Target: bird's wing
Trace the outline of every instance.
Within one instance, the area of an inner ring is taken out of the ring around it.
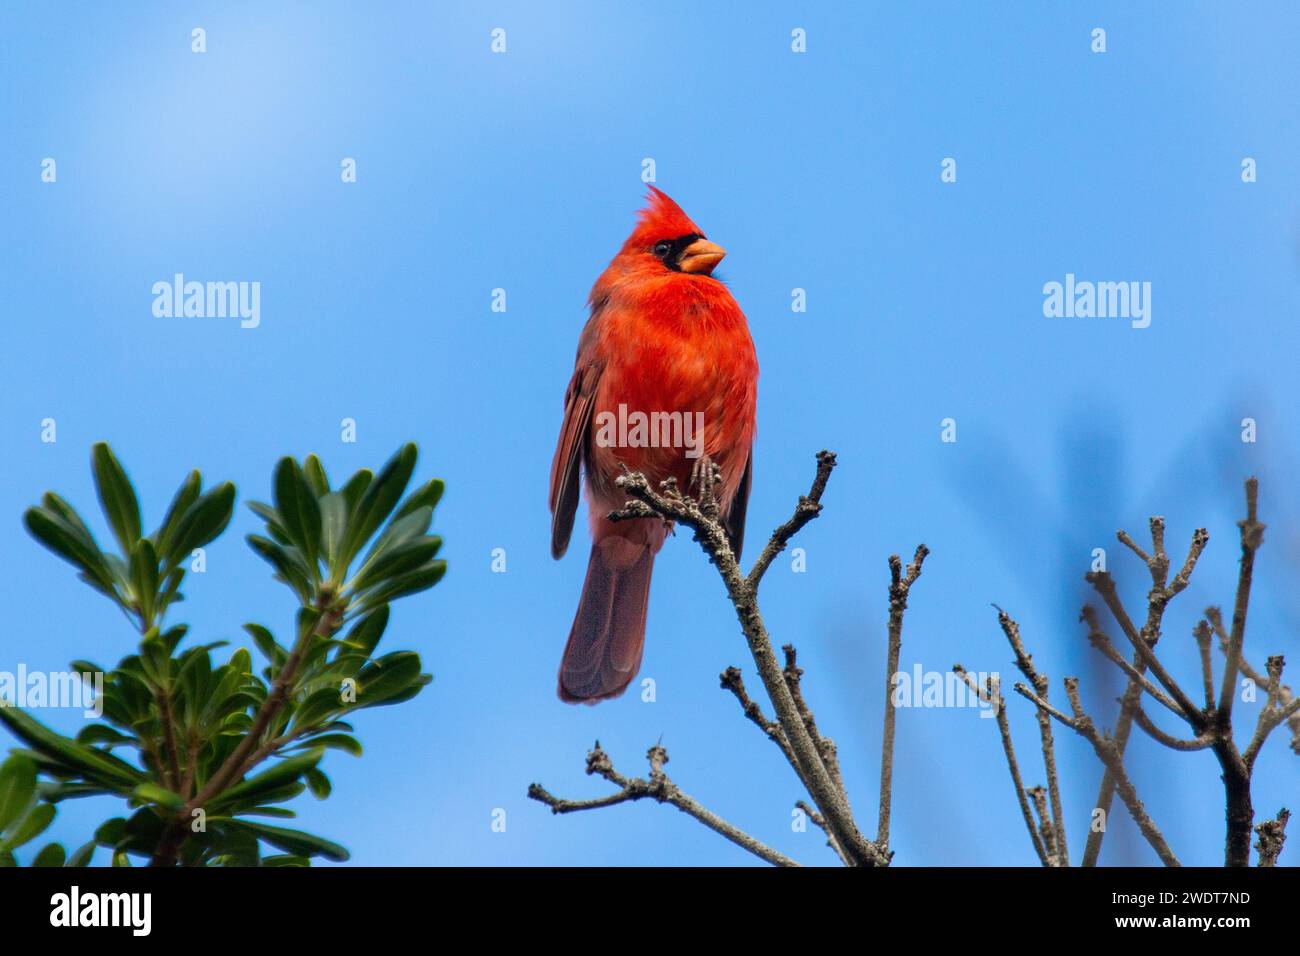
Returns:
[[[726,531],[734,554],[739,562],[743,545],[747,506],[752,479],[752,448],[747,457],[743,475],[729,509],[726,520]]]
[[[579,496],[579,475],[581,462],[592,417],[597,385],[603,366],[593,362],[579,365],[570,381],[566,394],[564,418],[552,466],[550,480],[550,507],[552,514],[552,535],[551,550],[554,558],[560,558],[566,551],[572,530]]]

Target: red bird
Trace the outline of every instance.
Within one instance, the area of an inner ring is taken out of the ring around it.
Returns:
[[[552,554],[557,560],[567,550],[579,496],[579,468],[585,473],[593,543],[585,583],[559,671],[558,692],[562,701],[592,703],[622,694],[638,671],[642,658],[653,560],[669,531],[660,519],[613,522],[606,516],[624,505],[627,497],[613,483],[625,468],[644,473],[653,486],[672,476],[685,491],[703,455],[722,471],[715,491],[735,554],[740,555],[751,479],[758,363],[745,317],[729,290],[711,272],[725,255],[669,196],[652,186],[636,227],[590,291],[590,316],[580,337],[574,372],[566,391],[564,417],[551,472]]]

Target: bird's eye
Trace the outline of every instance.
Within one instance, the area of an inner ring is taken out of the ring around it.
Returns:
[[[662,259],[666,257],[672,250],[672,243],[665,241],[659,241],[654,245],[653,250],[654,255]]]

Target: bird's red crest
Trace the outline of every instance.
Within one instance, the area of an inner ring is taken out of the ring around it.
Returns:
[[[646,206],[639,212],[637,226],[625,244],[625,248],[650,245],[661,239],[674,239],[692,234],[705,235],[702,231],[669,196],[654,186],[650,184]]]

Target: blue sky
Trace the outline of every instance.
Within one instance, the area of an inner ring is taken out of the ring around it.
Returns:
[[[1144,601],[1146,573],[1113,537],[1164,513],[1174,553],[1204,524],[1212,539],[1192,586],[1166,616],[1166,660],[1195,687],[1194,617],[1208,604],[1232,601],[1243,477],[1259,473],[1265,537],[1246,647],[1256,660],[1293,649],[1300,613],[1292,585],[1300,559],[1297,339],[1300,251],[1296,66],[1300,13],[1292,4],[745,4],[641,4],[9,4],[3,11],[0,120],[6,324],[0,427],[9,478],[0,486],[0,572],[8,615],[0,668],[62,669],[71,658],[118,659],[133,640],[120,616],[24,534],[20,513],[50,487],[93,512],[89,446],[111,441],[155,523],[187,468],[238,484],[241,508],[176,612],[201,640],[239,639],[243,621],[288,628],[290,596],[241,540],[259,524],[241,502],[267,497],[275,459],[316,451],[334,475],[378,464],[407,439],[421,446],[417,477],[447,480],[436,523],[451,570],[436,590],[398,604],[385,642],[419,650],[435,681],[416,701],[359,718],[365,757],[329,756],[334,797],[300,802],[300,823],[346,844],[361,864],[745,864],[750,858],[673,809],[644,804],[558,818],[524,797],[530,781],[575,798],[608,792],[583,774],[584,754],[597,737],[623,772],[644,772],[644,750],[662,736],[678,785],[732,822],[806,862],[832,862],[816,834],[790,831],[797,786],[780,757],[716,686],[723,667],[751,664],[716,575],[687,536],[670,541],[656,563],[644,669],[658,693],[580,709],[556,701],[553,680],[586,565],[582,538],[561,563],[549,559],[546,481],[588,289],[632,226],[648,156],[661,186],[730,254],[720,271],[748,315],[762,369],[749,540],[786,518],[822,446],[840,453],[823,516],[800,536],[807,572],[776,562],[762,601],[773,638],[796,643],[819,721],[838,742],[851,799],[874,831],[889,552],[933,549],[908,611],[902,667],[1013,670],[990,601],[1017,616],[1035,658],[1055,679],[1078,672],[1095,717],[1109,725],[1119,684],[1090,658],[1077,616],[1093,548],[1102,546],[1132,608]],[[893,843],[899,865],[1033,863],[992,723],[965,709],[900,712]],[[1177,755],[1136,739],[1130,763],[1148,808],[1185,864],[1221,861],[1223,811],[1217,765],[1208,753]],[[260,281],[261,322],[153,317],[151,286],[179,271],[191,279]],[[1043,317],[1043,285],[1071,274],[1082,280],[1151,282],[1152,323]],[[1085,742],[1059,734],[1072,849],[1081,848],[1100,770]],[[1279,732],[1257,767],[1254,805],[1261,816],[1293,798],[1300,771]],[[1156,862],[1117,808],[1104,862]],[[65,803],[53,833],[76,846],[109,808]],[[1033,715],[1017,699],[1012,714],[1027,779],[1039,782]],[[342,418],[357,420],[358,442],[340,442]],[[358,182],[339,181],[343,158],[356,158]],[[192,28],[206,29],[207,53],[190,52]],[[1240,441],[1242,418],[1258,421],[1258,441]],[[956,419],[957,443],[940,442],[942,419]],[[507,290],[508,312],[490,311],[492,289]],[[57,420],[57,443],[41,443],[43,418]],[[791,312],[791,289],[806,289],[807,312]],[[939,181],[944,158],[957,160],[957,182]],[[807,53],[791,52],[792,29],[806,30]],[[1093,28],[1106,29],[1107,52],[1091,52]],[[40,181],[44,158],[57,160],[57,182]],[[78,717],[48,712],[50,722],[72,732]],[[492,573],[494,548],[506,549],[508,572]],[[1244,157],[1256,160],[1258,182],[1241,181]],[[490,52],[495,27],[506,30],[506,53]]]

